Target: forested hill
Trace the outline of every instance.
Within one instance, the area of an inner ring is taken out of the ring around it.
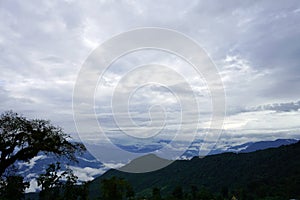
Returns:
[[[225,153],[216,155],[212,155],[202,158],[195,157],[191,160],[177,160],[167,167],[154,172],[138,174],[126,173],[115,170],[110,170],[101,176],[95,179],[90,185],[90,193],[91,197],[99,196],[99,187],[101,180],[109,178],[114,176],[126,179],[132,186],[137,195],[149,195],[154,187],[160,188],[162,195],[167,195],[171,193],[176,186],[181,186],[185,192],[189,192],[191,186],[204,187],[215,194],[223,192],[227,190],[239,196],[244,195],[250,195],[255,198],[268,196],[273,197],[279,197],[284,199],[293,198],[300,198],[300,142],[294,144],[248,153]]]

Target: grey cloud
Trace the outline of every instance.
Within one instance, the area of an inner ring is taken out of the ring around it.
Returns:
[[[236,107],[235,109],[229,110],[231,111],[226,114],[230,115],[235,115],[241,113],[252,112],[263,111],[267,111],[286,112],[298,112],[300,108],[300,101],[297,101],[293,102],[288,102],[268,104],[260,105],[253,107]]]
[[[52,63],[63,63],[64,62],[63,58],[62,58],[55,56],[49,56],[39,59],[42,61],[46,61]]]
[[[260,106],[254,110],[272,110],[280,112],[287,112],[298,111],[300,108],[300,101],[296,101],[298,102],[279,103],[272,104]]]
[[[124,1],[120,2],[110,1],[85,2],[65,1],[43,1],[39,2],[27,1],[2,1],[0,8],[0,66],[1,74],[0,88],[1,110],[12,109],[33,116],[49,118],[66,127],[71,132],[75,130],[73,121],[71,104],[73,84],[75,83],[77,73],[86,58],[94,47],[114,35],[130,29],[147,26],[156,26],[174,29],[188,35],[198,42],[208,53],[217,66],[223,76],[227,73],[228,82],[224,81],[227,95],[227,111],[235,114],[246,111],[245,107],[252,107],[252,111],[265,110],[273,110],[283,112],[297,111],[300,97],[297,91],[300,86],[299,54],[300,48],[299,36],[300,2],[291,0],[283,2],[263,1],[254,2],[249,0],[237,2],[229,0],[226,4],[214,1],[175,1],[156,3],[152,1]],[[128,64],[151,61],[152,57],[146,58],[142,56],[136,59],[121,63],[112,71],[117,76],[123,73]],[[241,60],[245,61],[250,70],[244,73],[237,62],[233,63],[232,68],[228,70],[228,63],[223,62],[227,56],[236,56]],[[100,106],[110,105],[109,99],[105,96],[99,100]],[[41,87],[34,87],[29,81],[46,83]],[[169,92],[160,87],[156,87],[151,89],[161,93]],[[174,86],[184,94],[187,90],[179,84]],[[273,105],[268,105],[268,102],[284,102],[290,102]],[[145,103],[145,99],[141,96],[137,101]],[[138,111],[142,108],[134,104]],[[58,81],[67,81],[63,85]],[[163,55],[157,60],[164,60]],[[200,97],[204,93],[198,93]],[[258,105],[266,105],[259,108]],[[248,137],[260,137],[254,135]]]

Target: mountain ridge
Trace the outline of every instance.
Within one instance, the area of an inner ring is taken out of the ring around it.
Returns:
[[[20,170],[20,174],[25,177],[32,183],[30,189],[26,192],[34,192],[37,187],[35,181],[33,180],[36,176],[44,171],[48,164],[59,161],[61,162],[62,170],[66,169],[67,165],[68,165],[73,169],[75,173],[79,178],[79,180],[83,181],[92,180],[97,177],[104,173],[104,172],[109,169],[88,152],[86,152],[82,155],[78,155],[79,163],[68,163],[68,161],[63,159],[58,159],[54,157],[50,157],[43,154],[41,154],[28,163],[24,162],[17,163],[17,166]],[[230,146],[225,149],[217,149],[213,150],[210,154],[214,154],[228,152],[239,152],[241,147],[246,148],[251,144],[255,144],[257,142],[248,142],[250,143],[245,143],[241,145],[236,145]],[[265,144],[262,148],[268,148],[275,142],[279,146],[285,144],[287,144],[298,141],[294,139],[280,139],[273,141],[260,141]],[[190,159],[198,154],[199,152],[188,150],[185,154],[185,159]],[[198,144],[193,144],[194,146],[191,145],[191,149]],[[253,151],[257,149],[252,149]]]
[[[273,195],[281,196],[288,195],[287,198],[294,197],[300,198],[300,194],[298,190],[300,186],[300,141],[294,144],[285,145],[275,148],[271,148],[248,153],[239,153],[227,152],[220,154],[210,155],[203,158],[194,157],[192,160],[178,160],[166,167],[158,171],[139,174],[135,174],[122,172],[113,169],[109,170],[99,177],[92,181],[90,188],[90,193],[92,197],[99,196],[99,187],[101,180],[109,178],[113,176],[126,179],[131,184],[138,195],[149,195],[153,187],[161,188],[161,192],[166,195],[171,193],[173,188],[177,185],[182,185],[184,190],[188,190],[189,186],[193,185],[204,186],[214,192],[220,192],[221,188],[226,186],[231,190],[243,190],[256,192],[261,190],[267,195]]]

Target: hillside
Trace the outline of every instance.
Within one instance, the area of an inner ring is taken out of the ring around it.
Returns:
[[[174,162],[166,168],[154,172],[139,174],[127,173],[114,170],[110,170],[90,183],[90,197],[93,198],[100,196],[99,187],[101,180],[115,176],[126,179],[131,184],[138,195],[149,195],[153,187],[157,187],[161,188],[161,193],[164,195],[170,194],[173,189],[178,185],[182,186],[184,191],[188,191],[191,185],[203,186],[215,193],[221,192],[224,187],[231,191],[242,191],[249,194],[262,197],[267,196],[274,196],[285,199],[292,198],[300,198],[300,141],[299,143],[248,153],[225,153],[216,155],[212,155],[202,158],[195,157],[191,160],[179,160]]]
[[[91,180],[99,176],[109,169],[95,158],[89,152],[85,152],[85,153],[81,155],[77,155],[78,163],[69,163],[68,159],[62,158],[59,159],[55,157],[50,155],[40,154],[32,159],[28,162],[17,162],[18,169],[18,173],[24,177],[33,184],[27,190],[27,192],[35,192],[37,188],[36,182],[35,178],[40,174],[44,172],[46,167],[50,164],[58,161],[61,163],[62,169],[60,170],[65,170],[68,165],[73,169],[75,173],[78,177],[80,181],[84,181]],[[255,151],[259,149],[266,149],[272,147],[276,147],[298,142],[294,139],[278,139],[274,141],[268,141],[250,142],[239,145],[233,144],[225,144],[222,148],[221,145],[210,152],[210,154],[218,154],[226,152],[250,152]],[[202,141],[194,141],[189,148],[183,155],[181,158],[190,159],[199,154],[199,146],[201,146]],[[135,148],[133,144],[132,146],[126,146],[127,150],[129,151]],[[153,163],[155,162],[151,161],[148,165]],[[122,171],[131,171],[125,169]],[[130,166],[124,166],[127,168]],[[138,165],[134,165],[135,167]]]

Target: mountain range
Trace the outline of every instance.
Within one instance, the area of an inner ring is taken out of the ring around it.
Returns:
[[[292,144],[284,145],[276,148],[274,147],[252,152],[227,152],[219,154],[211,155],[201,158],[196,156],[190,160],[177,160],[164,168],[153,172],[143,173],[128,173],[113,169],[109,170],[101,176],[92,181],[89,185],[89,199],[95,199],[101,196],[101,181],[116,177],[124,179],[131,184],[137,196],[149,199],[151,199],[152,188],[159,188],[161,194],[165,197],[174,193],[174,188],[181,187],[184,193],[188,193],[193,185],[201,188],[205,188],[214,194],[220,194],[226,191],[239,199],[300,199],[300,142]],[[153,156],[145,156],[139,160],[145,159],[145,163],[150,157],[153,161]],[[280,140],[275,142],[268,142],[265,144],[279,144]],[[256,145],[256,147],[261,148],[261,142]]]
[[[19,173],[27,179],[32,184],[27,192],[33,192],[36,190],[37,186],[35,179],[39,174],[43,173],[49,164],[56,162],[60,162],[63,170],[65,170],[68,166],[72,169],[79,178],[80,181],[88,181],[92,180],[97,177],[106,172],[109,168],[93,157],[89,152],[86,152],[82,155],[77,155],[78,163],[69,163],[69,161],[65,159],[59,159],[55,157],[43,154],[40,154],[28,162],[20,162],[16,164],[18,168]],[[278,139],[274,141],[249,142],[241,145],[234,145],[232,146],[228,145],[222,148],[216,148],[211,151],[209,155],[213,155],[228,152],[242,153],[247,152],[253,152],[259,150],[270,148],[278,147],[284,145],[292,144],[298,141],[294,139]],[[190,148],[183,154],[181,158],[189,160],[196,156],[200,155],[199,154],[198,148],[201,141],[196,141],[191,144]],[[136,148],[130,146],[126,148]]]

